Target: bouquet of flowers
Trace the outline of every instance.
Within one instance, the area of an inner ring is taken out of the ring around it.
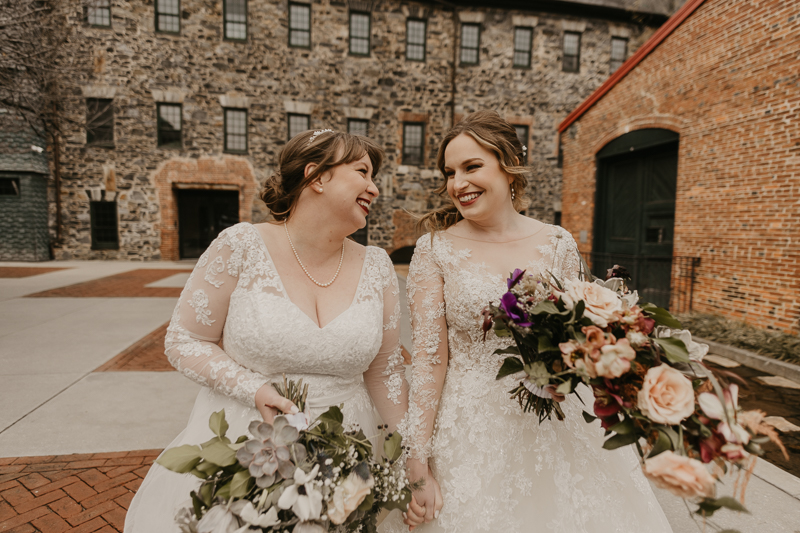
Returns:
[[[394,465],[401,454],[401,435],[396,433],[385,435],[384,448],[385,457],[374,460],[370,442],[362,430],[345,432],[341,410],[334,405],[309,425],[304,411],[307,387],[284,379],[283,385],[273,384],[279,393],[293,401],[301,413],[276,416],[272,424],[257,420],[249,424],[249,436],[241,436],[233,443],[226,435],[228,427],[223,410],[211,415],[209,425],[216,436],[201,445],[185,445],[167,450],[156,462],[172,471],[192,474],[203,480],[199,488],[191,493],[191,506],[179,510],[175,519],[183,533],[230,533],[265,532],[326,533],[330,525],[341,526],[347,531],[376,532],[378,515],[382,510],[405,509],[411,498],[411,490],[402,468]]]
[[[525,411],[534,410],[542,421],[554,411],[561,420],[564,415],[554,400],[540,397],[542,388],[552,384],[560,394],[571,394],[581,381],[591,388],[594,396],[593,413],[582,413],[588,423],[599,418],[608,438],[602,447],[609,450],[633,444],[641,455],[644,474],[657,485],[681,497],[698,499],[700,515],[709,516],[722,507],[745,510],[741,503],[732,497],[714,498],[717,482],[731,465],[739,467],[745,482],[736,484],[743,492],[757,456],[764,453],[759,445],[771,439],[787,454],[774,429],[762,422],[766,414],[759,410],[741,411],[737,403],[738,385],[724,382],[734,374],[717,370],[718,377],[701,362],[709,347],[692,341],[691,335],[667,310],[639,301],[637,292],[628,290],[625,281],[631,279],[623,268],[615,266],[604,280],[595,279],[584,269],[580,280],[540,280],[515,269],[499,305],[490,305],[485,312],[484,332],[493,328],[498,336],[514,336],[515,346],[495,352],[508,354],[496,379],[515,374],[522,376],[520,385],[509,393],[518,400]]]

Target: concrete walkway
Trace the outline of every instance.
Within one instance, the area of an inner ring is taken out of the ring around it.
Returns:
[[[120,517],[155,451],[164,447],[183,429],[199,387],[176,372],[143,369],[135,371],[99,371],[107,363],[169,320],[178,294],[194,264],[188,262],[164,263],[90,262],[51,262],[40,266],[61,269],[23,278],[0,278],[0,484],[0,532],[26,526],[19,531],[120,531]],[[721,511],[715,525],[745,532],[800,532],[800,480],[765,461],[760,461],[748,486],[746,505],[755,512],[750,516]],[[676,533],[700,531],[682,501],[660,490],[656,493]],[[401,334],[404,346],[411,348],[405,305]],[[36,268],[28,263],[0,263],[0,273],[4,267]],[[112,496],[104,500],[98,486]],[[69,454],[83,454],[80,460]],[[117,295],[97,297],[97,293]]]

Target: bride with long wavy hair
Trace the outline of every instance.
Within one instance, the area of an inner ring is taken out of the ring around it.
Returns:
[[[579,273],[579,249],[568,231],[520,214],[526,205],[527,168],[521,165],[524,150],[513,127],[493,111],[479,111],[466,117],[442,139],[436,162],[445,180],[438,191],[448,199],[446,206],[423,217],[420,224],[429,232],[418,239],[407,280],[413,339],[411,389],[408,418],[401,427],[411,452],[408,466],[411,480],[422,479],[426,482],[409,506],[406,523],[419,531],[457,533],[485,531],[583,533],[656,533],[672,531],[631,449],[610,452],[602,449],[603,432],[598,423],[587,424],[581,415],[583,405],[574,395],[566,399],[549,390],[539,391],[560,401],[567,420],[538,422],[538,417],[524,413],[507,392],[517,384],[511,376],[500,381],[494,380],[503,360],[494,350],[508,347],[513,341],[490,332],[484,339],[481,313],[490,301],[498,301],[507,288],[506,279],[515,268],[527,269],[528,274],[574,279]],[[590,401],[590,391],[583,389],[583,398]]]

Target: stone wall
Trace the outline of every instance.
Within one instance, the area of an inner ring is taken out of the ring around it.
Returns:
[[[349,118],[369,118],[369,135],[386,148],[388,158],[377,180],[382,191],[369,219],[369,242],[391,251],[405,244],[414,233],[413,218],[405,212],[419,213],[440,205],[441,199],[431,194],[442,179],[434,166],[437,143],[451,125],[453,105],[457,116],[479,109],[494,109],[516,123],[530,125],[531,214],[551,223],[560,200],[560,180],[555,143],[555,124],[608,77],[611,34],[628,35],[630,55],[654,29],[635,23],[498,9],[462,10],[456,16],[435,4],[378,0],[372,5],[370,57],[349,56],[348,4],[334,0],[312,2],[311,49],[289,48],[286,0],[249,0],[248,41],[236,42],[222,39],[222,0],[182,0],[180,35],[154,32],[154,0],[112,0],[112,27],[103,29],[84,24],[77,6],[72,20],[78,38],[93,57],[93,75],[81,81],[86,98],[113,98],[115,113],[115,142],[113,148],[87,145],[84,129],[77,127],[67,133],[63,154],[64,243],[55,251],[58,258],[112,258],[145,260],[174,257],[177,249],[163,229],[176,226],[176,213],[167,209],[171,187],[156,177],[168,165],[177,173],[187,160],[214,160],[218,166],[243,169],[221,180],[190,171],[174,180],[203,187],[236,185],[242,197],[253,194],[268,175],[287,136],[287,111],[311,114],[311,127],[345,129]],[[120,250],[91,250],[89,197],[93,190],[117,191]],[[481,60],[478,66],[458,67],[453,92],[452,63],[460,19],[482,19]],[[183,105],[183,146],[176,150],[156,147],[156,104],[160,101]],[[223,154],[223,105],[248,108],[248,154]],[[425,159],[423,166],[402,165],[402,123],[405,119],[426,122]],[[513,29],[523,16],[525,24],[535,23],[532,68],[512,69]],[[426,62],[412,62],[405,59],[406,18],[427,19]],[[561,72],[561,42],[564,29],[583,30],[580,74]],[[261,221],[267,214],[256,198],[249,212],[240,213],[241,220]],[[81,105],[70,110],[76,125],[84,121],[86,109]]]
[[[800,187],[800,60],[794,51],[800,49],[800,17],[795,6],[776,0],[739,3],[734,11],[725,0],[706,0],[689,18],[563,134],[564,225],[578,238],[583,231],[589,236],[581,250],[591,249],[595,194],[596,153],[610,141],[630,131],[646,128],[664,128],[680,133],[675,221],[674,255],[701,257],[694,297],[694,309],[796,334],[800,332],[800,243]]]

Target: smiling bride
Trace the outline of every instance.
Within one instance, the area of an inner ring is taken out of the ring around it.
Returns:
[[[275,221],[259,224],[241,223],[223,231],[199,260],[178,301],[166,337],[166,354],[175,368],[202,385],[187,427],[168,447],[206,441],[213,436],[208,424],[210,414],[224,408],[231,435],[245,434],[249,423],[256,418],[271,422],[278,412],[297,413],[297,407],[277,393],[271,383],[287,378],[309,384],[308,404],[312,420],[330,406],[343,404],[344,428],[361,427],[367,436],[379,435],[378,425],[385,423],[392,432],[407,410],[407,392],[399,341],[400,304],[397,278],[388,255],[381,248],[361,246],[346,237],[364,226],[371,207],[379,192],[373,181],[383,159],[383,151],[367,138],[326,130],[302,132],[287,143],[280,156],[279,169],[267,182],[261,194]],[[191,474],[178,474],[154,464],[132,502],[125,524],[125,533],[179,532],[174,516],[201,482]],[[400,523],[399,512],[383,524]]]

